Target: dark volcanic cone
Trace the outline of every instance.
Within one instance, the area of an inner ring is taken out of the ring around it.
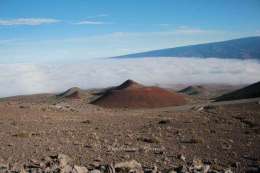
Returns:
[[[80,93],[81,92],[80,88],[74,87],[72,88],[71,88],[64,92],[60,94],[56,95],[56,97],[60,99],[62,98],[75,99],[79,99],[81,98]]]
[[[129,79],[120,85],[112,89],[120,90],[123,89],[131,89],[140,88],[144,86],[132,80]]]
[[[244,99],[260,97],[260,82],[258,82],[253,84],[238,90],[228,93],[214,99],[216,101],[222,101],[233,100]]]
[[[92,103],[100,106],[114,108],[112,107],[121,108],[153,108],[160,107],[173,106],[182,105],[186,103],[184,96],[181,95],[177,93],[171,92],[167,90],[157,87],[146,87],[131,80],[128,80],[119,86],[111,89],[104,93],[101,97],[94,101]]]
[[[204,94],[206,90],[205,89],[203,86],[199,85],[195,86],[190,86],[183,89],[178,92],[183,93],[189,95],[195,95]]]

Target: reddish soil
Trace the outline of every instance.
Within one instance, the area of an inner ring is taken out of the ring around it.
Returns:
[[[125,108],[154,108],[159,107],[176,106],[183,105],[186,103],[185,99],[183,95],[168,91],[164,89],[157,87],[145,87],[133,81],[129,80],[128,80],[119,86],[109,90],[103,95],[101,97],[91,103],[101,106],[114,108],[112,107]]]

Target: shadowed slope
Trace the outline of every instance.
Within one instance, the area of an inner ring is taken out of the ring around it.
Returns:
[[[215,98],[215,101],[224,101],[231,100],[244,99],[260,97],[260,82],[258,82],[253,84],[238,90],[225,94],[219,97]]]
[[[183,93],[189,95],[195,95],[202,94],[206,92],[205,88],[202,86],[198,85],[196,86],[189,86],[179,91],[179,93]]]
[[[125,89],[129,89],[140,88],[144,86],[132,80],[129,79],[120,85],[114,88],[114,89],[118,90]]]
[[[71,88],[60,94],[56,95],[56,97],[60,99],[62,98],[75,99],[79,99],[81,98],[80,93],[80,91],[81,93],[80,88],[74,87],[72,88]]]

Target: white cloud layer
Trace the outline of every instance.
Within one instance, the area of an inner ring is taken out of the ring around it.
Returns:
[[[76,86],[87,89],[88,88],[97,88],[106,87],[119,84],[127,79],[132,79],[144,84],[151,85],[155,85],[168,86],[174,84],[215,83],[238,84],[252,83],[260,80],[260,63],[255,61],[245,60],[216,59],[214,58],[207,59],[189,58],[148,58],[144,59],[127,59],[123,60],[119,59],[106,59],[92,60],[71,64],[0,64],[0,97],[16,95],[49,92],[57,92],[65,90],[71,87]]]
[[[50,18],[18,18],[16,19],[0,19],[0,27],[1,25],[4,26],[21,25],[29,25],[33,26],[45,24],[49,24],[61,22],[59,20]]]

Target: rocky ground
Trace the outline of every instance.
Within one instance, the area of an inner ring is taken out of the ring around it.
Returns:
[[[135,160],[126,161],[122,162],[106,164],[99,164],[100,160],[96,160],[96,163],[90,164],[88,167],[75,165],[69,156],[62,154],[55,155],[43,158],[41,161],[34,160],[30,160],[22,166],[12,165],[11,164],[5,165],[2,164],[0,167],[0,172],[20,172],[24,173],[29,172],[52,172],[75,173],[117,173],[115,172],[124,173],[129,173],[127,172],[136,173],[159,173],[163,172],[172,173],[182,172],[180,173],[193,172],[220,172],[213,167],[211,167],[210,163],[203,163],[200,159],[195,159],[190,163],[185,163],[185,157],[181,155],[181,159],[184,161],[183,165],[160,171],[156,165],[150,168],[144,167],[140,163]],[[226,173],[230,173],[232,168],[227,168],[222,170]]]
[[[12,171],[25,172],[83,172],[92,171],[92,173],[107,172],[175,172],[226,172],[260,172],[260,102],[208,106],[187,106],[184,110],[170,107],[157,109],[105,109],[88,103],[92,96],[90,92],[82,99],[70,99],[60,100],[50,99],[51,95],[42,95],[1,99],[0,105],[0,172]]]

